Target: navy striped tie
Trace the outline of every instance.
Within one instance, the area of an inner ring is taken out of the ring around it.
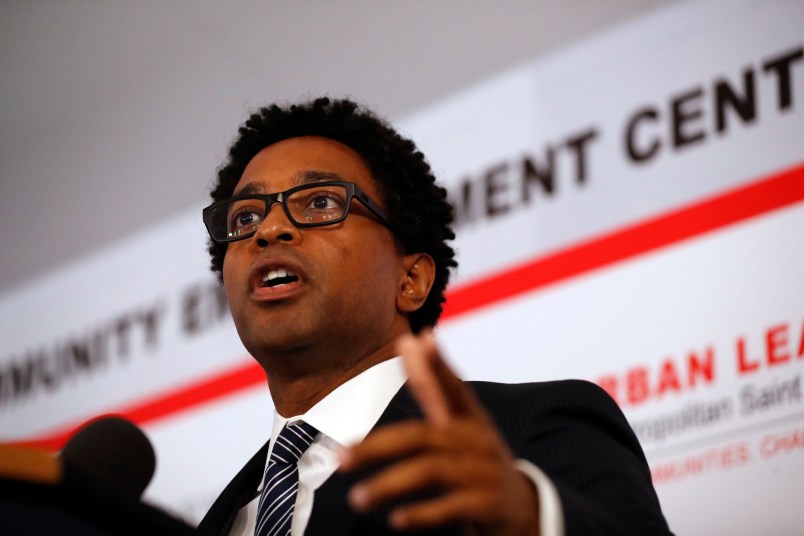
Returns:
[[[263,488],[258,506],[255,536],[286,536],[290,534],[292,517],[296,500],[298,484],[298,460],[311,444],[317,432],[315,428],[306,423],[300,421],[294,424],[285,426],[275,441],[263,482]]]

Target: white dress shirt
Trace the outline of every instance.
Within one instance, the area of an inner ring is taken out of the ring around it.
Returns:
[[[337,454],[343,448],[361,442],[377,422],[394,396],[407,380],[401,358],[397,357],[376,365],[338,387],[303,415],[286,418],[275,412],[269,450],[266,460],[266,468],[275,440],[286,423],[302,420],[320,431],[308,449],[298,461],[299,487],[291,527],[291,536],[303,536],[312,511],[314,493],[338,468]],[[560,536],[564,534],[562,513],[558,495],[551,481],[539,468],[526,460],[516,460],[516,467],[534,482],[540,499],[541,528],[542,536]],[[259,498],[259,492],[256,497],[239,511],[230,532],[230,536],[254,536]]]

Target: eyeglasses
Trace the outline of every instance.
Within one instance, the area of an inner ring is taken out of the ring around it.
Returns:
[[[386,212],[357,185],[351,182],[333,181],[299,186],[280,192],[269,194],[253,194],[238,196],[212,204],[203,210],[203,220],[212,239],[220,244],[244,239],[253,236],[266,217],[274,203],[280,203],[290,222],[297,227],[304,228],[331,225],[341,222],[347,217],[352,199],[356,198],[381,220],[384,225],[391,227]]]

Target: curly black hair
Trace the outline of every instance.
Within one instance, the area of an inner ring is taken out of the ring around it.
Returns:
[[[453,267],[457,266],[454,249],[446,242],[455,236],[452,230],[453,210],[446,198],[446,190],[437,185],[428,162],[412,141],[403,137],[386,122],[370,111],[349,100],[324,98],[283,107],[275,104],[259,109],[239,128],[238,135],[229,151],[228,159],[218,171],[218,180],[210,194],[214,202],[230,198],[247,165],[255,155],[270,145],[285,139],[303,136],[319,136],[329,138],[347,145],[363,158],[379,188],[381,201],[389,216],[392,230],[406,253],[427,253],[434,259],[436,270],[433,286],[424,304],[409,316],[412,332],[417,333],[424,327],[435,325],[442,311],[445,290]],[[222,279],[222,267],[227,245],[209,240],[212,270]]]

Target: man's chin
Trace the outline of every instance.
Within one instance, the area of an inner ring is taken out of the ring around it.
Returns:
[[[310,337],[308,333],[298,329],[291,329],[280,326],[272,326],[269,333],[262,332],[256,337],[249,337],[248,340],[242,338],[244,345],[251,355],[259,362],[269,364],[273,362],[281,363],[299,357],[312,348],[314,338]]]

